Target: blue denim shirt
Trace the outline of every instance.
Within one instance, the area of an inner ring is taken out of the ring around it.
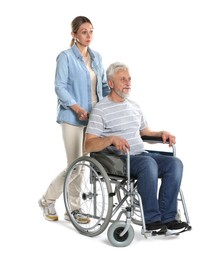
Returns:
[[[92,104],[91,81],[89,72],[87,69],[82,56],[79,50],[75,44],[70,49],[63,51],[58,55],[57,59],[57,63],[55,75],[55,91],[58,97],[58,101],[57,122],[60,123],[66,122],[72,125],[80,126],[81,125],[87,125],[87,121],[80,121],[77,116],[75,112],[69,107],[72,105],[77,104],[83,108],[90,113],[92,109]],[[99,53],[88,48],[89,53],[91,57],[91,65],[96,75],[97,79],[96,93],[99,101],[105,96],[108,95],[110,90],[108,86],[106,78],[106,74],[103,67],[101,55]]]

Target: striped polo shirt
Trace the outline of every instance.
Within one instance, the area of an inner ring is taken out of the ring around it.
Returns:
[[[125,138],[128,142],[130,146],[130,154],[133,155],[139,154],[145,151],[144,145],[142,140],[140,136],[140,130],[141,130],[148,126],[146,121],[140,108],[138,104],[131,100],[127,99],[123,102],[113,102],[107,96],[96,104],[91,113],[86,131],[86,133],[96,135],[100,137],[115,136],[119,136]],[[119,153],[117,150],[112,147],[111,146],[111,150],[116,150],[113,152]]]

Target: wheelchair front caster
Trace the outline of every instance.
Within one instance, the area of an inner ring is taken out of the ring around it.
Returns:
[[[120,236],[125,227],[126,223],[122,221],[117,221],[119,222],[115,222],[112,224],[110,226],[107,233],[108,238],[111,244],[117,247],[124,247],[129,245],[132,241],[134,237],[134,230],[131,224],[127,232],[122,236]]]

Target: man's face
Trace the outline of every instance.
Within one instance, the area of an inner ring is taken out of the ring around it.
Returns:
[[[125,70],[121,69],[115,74],[112,80],[110,80],[110,86],[116,94],[122,98],[124,98],[128,97],[131,89],[131,77],[128,71],[129,70]]]

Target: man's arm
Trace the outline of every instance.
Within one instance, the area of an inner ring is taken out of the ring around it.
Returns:
[[[145,128],[140,131],[140,135],[142,136],[146,135],[147,136],[151,136],[162,137],[163,143],[165,143],[168,139],[169,143],[169,147],[170,146],[176,143],[176,137],[168,132],[166,131],[161,131],[155,132],[157,131],[152,131],[148,128],[147,127]]]
[[[120,137],[116,136],[101,137],[94,135],[90,134],[86,134],[85,137],[84,148],[85,152],[89,153],[92,152],[97,152],[102,150],[108,147],[109,146],[113,145],[115,146],[117,150],[121,150],[124,154],[126,153],[126,149],[128,149],[130,148],[128,142],[124,139]]]

